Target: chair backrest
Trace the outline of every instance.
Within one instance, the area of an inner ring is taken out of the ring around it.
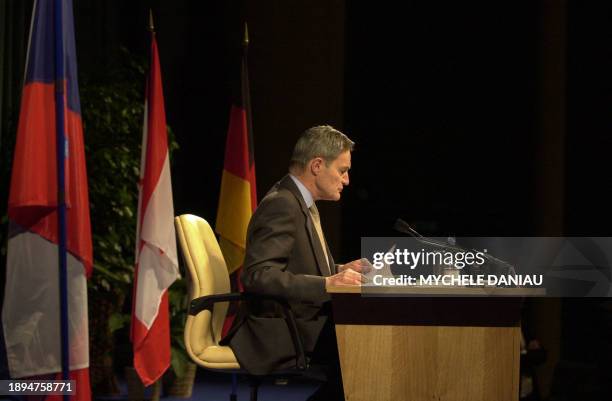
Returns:
[[[225,261],[214,233],[207,221],[197,216],[186,214],[175,218],[175,225],[188,273],[189,283],[190,301],[198,297],[216,294],[230,293],[230,285],[229,276]],[[187,318],[184,337],[187,351],[191,358],[197,359],[207,346],[218,345],[221,338],[222,329],[229,305],[226,301],[214,305],[212,312],[205,310],[194,316],[189,315]]]

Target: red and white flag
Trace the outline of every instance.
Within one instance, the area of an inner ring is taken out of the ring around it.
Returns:
[[[132,337],[135,368],[144,384],[149,385],[156,381],[171,364],[168,295],[167,289],[179,276],[175,233],[173,204],[165,112],[159,60],[154,32],[151,41],[151,60],[146,99],[140,175],[140,195],[139,199],[132,325]]]

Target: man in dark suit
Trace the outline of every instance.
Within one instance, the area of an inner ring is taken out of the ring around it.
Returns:
[[[304,348],[312,363],[322,363],[328,366],[328,381],[311,399],[344,400],[334,328],[326,288],[333,285],[360,285],[362,281],[361,271],[367,268],[358,260],[342,265],[335,265],[324,236],[315,202],[319,200],[339,201],[344,186],[349,184],[349,170],[351,166],[351,154],[354,144],[347,136],[330,126],[316,126],[305,131],[296,143],[287,175],[273,187],[261,201],[249,224],[242,282],[247,293],[271,296],[287,300],[295,315]],[[234,325],[224,340],[233,350],[240,364],[252,374],[263,375],[273,370],[295,366],[295,352],[292,340],[280,307],[272,301],[255,298],[242,304]]]

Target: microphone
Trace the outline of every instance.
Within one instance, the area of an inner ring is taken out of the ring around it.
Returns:
[[[453,243],[444,243],[437,240],[425,237],[412,228],[409,224],[400,218],[397,218],[392,228],[397,231],[414,237],[423,245],[437,249],[441,249],[452,252],[465,251],[465,249]],[[492,270],[497,273],[501,272],[503,274],[516,275],[515,267],[511,264],[495,257],[490,254],[485,252],[484,257],[487,262],[484,266],[487,272],[488,271]],[[473,252],[478,252],[477,250],[473,250]]]
[[[417,239],[417,241],[425,245],[434,246],[432,247],[447,249],[451,251],[458,251],[462,250],[462,248],[454,244],[445,243],[438,240],[426,237],[422,235],[414,229],[406,222],[399,217],[395,222],[393,228],[397,231],[402,233],[407,234]]]
[[[408,235],[418,238],[423,238],[423,235],[422,235],[415,230],[406,222],[400,218],[398,218],[395,222],[393,228],[395,230]]]

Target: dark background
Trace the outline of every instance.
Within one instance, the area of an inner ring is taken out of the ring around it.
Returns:
[[[215,222],[232,90],[238,80],[243,22],[248,20],[250,37],[249,60],[258,198],[285,173],[292,146],[302,130],[317,124],[334,124],[356,142],[350,186],[344,191],[341,203],[322,206],[323,223],[336,260],[349,260],[359,254],[360,236],[393,235],[392,224],[399,216],[427,235],[531,236],[542,235],[610,236],[612,193],[610,154],[612,147],[612,4],[605,2],[530,1],[480,2],[383,1],[367,2],[334,0],[308,1],[74,1],[79,73],[100,73],[110,69],[120,44],[145,58],[148,46],[145,26],[149,6],[154,9],[164,83],[168,121],[181,148],[175,153],[172,171],[176,214],[193,213]],[[526,319],[549,352],[549,360],[540,373],[545,392],[552,386],[555,365],[570,369],[572,377],[597,372],[592,387],[599,391],[610,386],[612,326],[608,300],[547,300],[535,300]],[[11,63],[3,62],[3,73],[19,84],[24,64],[19,57],[23,34],[12,49]],[[4,12],[27,29],[30,7],[13,1],[3,1]],[[16,103],[19,94],[3,92],[4,108]],[[2,131],[2,144],[14,133]]]

